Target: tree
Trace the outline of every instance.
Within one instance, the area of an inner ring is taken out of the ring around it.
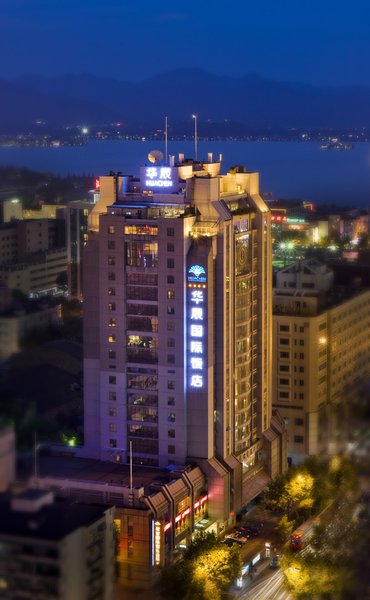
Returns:
[[[223,590],[235,580],[241,572],[242,560],[239,546],[228,547],[220,543],[212,533],[200,533],[194,539],[185,553],[183,558],[172,565],[163,569],[158,587],[161,597],[169,600],[175,598],[179,600],[185,599],[190,600],[219,600]]]
[[[288,515],[283,515],[283,516],[279,522],[276,527],[276,530],[281,540],[284,541],[287,539],[293,530],[294,526],[294,521],[290,521],[287,516]]]

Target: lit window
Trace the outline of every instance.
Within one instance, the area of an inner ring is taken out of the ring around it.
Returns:
[[[170,314],[175,314],[175,308],[172,306],[168,306],[167,309],[167,313]]]
[[[115,265],[115,257],[113,256],[108,256],[108,265],[113,266]]]
[[[173,290],[168,290],[167,293],[167,299],[171,299],[170,300],[175,298],[175,294]]]
[[[108,326],[111,327],[116,327],[116,319],[114,318],[110,318],[109,321]]]
[[[114,407],[110,407],[109,410],[109,416],[112,417],[116,417],[117,415],[117,409]]]
[[[109,303],[108,306],[108,310],[111,311],[115,311],[116,309],[116,304],[114,303]]]
[[[115,343],[116,341],[116,336],[114,334],[110,334],[108,337],[108,342],[111,343]]]
[[[111,226],[108,226],[108,234],[115,234],[115,227],[113,225],[109,225]]]
[[[109,287],[108,290],[108,295],[111,296],[115,296],[115,288]]]
[[[117,427],[116,423],[110,423],[109,426],[109,431],[111,432],[115,432],[117,431]]]

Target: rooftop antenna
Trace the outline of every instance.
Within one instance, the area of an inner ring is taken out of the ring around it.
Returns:
[[[197,122],[198,118],[197,115],[193,114],[192,117],[194,120],[194,153],[195,161],[197,161],[198,149],[198,139]]]
[[[168,118],[169,117],[165,116],[165,164],[168,164]]]

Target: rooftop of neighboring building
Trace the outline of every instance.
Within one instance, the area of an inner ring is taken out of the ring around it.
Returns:
[[[107,509],[107,506],[97,504],[93,505],[78,503],[70,500],[60,499],[44,504],[35,512],[25,508],[51,494],[40,490],[30,489],[22,493],[23,499],[8,493],[0,495],[0,536],[23,537],[58,542],[78,528],[88,526],[101,519]],[[16,499],[25,501],[23,508],[21,503],[13,503]]]
[[[90,481],[95,483],[130,486],[130,469],[129,465],[123,464],[117,464],[113,462],[105,462],[95,459],[81,458],[77,456],[69,455],[56,455],[39,453],[38,460],[38,476],[46,478],[70,479],[87,482]],[[177,478],[178,473],[192,468],[188,466],[169,465],[167,468],[140,466],[133,465],[133,487],[144,487],[145,494],[150,494],[154,490],[150,487],[156,484],[162,485],[167,484]],[[30,459],[28,465],[23,465],[22,471],[18,475],[24,480],[32,475],[33,463]]]

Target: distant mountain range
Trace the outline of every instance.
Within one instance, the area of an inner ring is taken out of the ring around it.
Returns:
[[[168,115],[170,126],[178,128],[183,124],[191,131],[191,113],[199,115],[199,132],[202,136],[202,124],[211,123],[218,124],[220,132],[235,129],[237,123],[242,131],[304,129],[351,129],[370,126],[370,87],[362,86],[323,87],[295,83],[271,81],[254,74],[239,78],[218,76],[199,69],[182,69],[165,73],[139,83],[129,83],[116,79],[85,75],[68,75],[55,77],[25,76],[10,80],[0,79],[0,132],[23,131],[39,120],[44,121],[49,129],[79,125],[102,127],[116,121],[123,122],[131,132],[134,128],[163,128],[164,115]]]

